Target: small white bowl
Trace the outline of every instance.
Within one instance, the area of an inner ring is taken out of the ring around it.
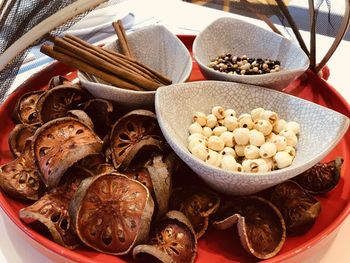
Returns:
[[[309,66],[309,60],[307,56],[299,46],[295,43],[271,31],[266,30],[260,27],[241,20],[227,17],[223,17],[216,20],[206,27],[195,39],[193,45],[193,52],[194,58],[198,64],[201,71],[206,79],[237,82],[251,84],[281,90],[307,70]],[[281,64],[281,71],[259,75],[236,75],[220,72],[208,67],[211,60],[224,53],[230,53],[234,56],[241,56],[246,55],[252,58],[257,58],[279,60]]]
[[[157,118],[162,131],[167,141],[178,156],[212,188],[226,194],[240,195],[253,194],[289,179],[303,172],[321,160],[336,146],[347,130],[349,125],[349,118],[337,112],[308,101],[274,90],[251,85],[230,82],[208,81],[202,81],[171,85],[166,88],[160,87],[156,93],[155,103]],[[289,167],[265,173],[244,173],[227,171],[207,164],[190,153],[187,148],[188,129],[192,121],[192,116],[197,110],[208,114],[215,105],[235,109],[238,115],[242,113],[250,113],[252,109],[259,107],[277,112],[280,117],[288,121],[295,121],[300,124],[301,130],[296,148],[296,156],[293,162]]]
[[[172,80],[173,83],[181,83],[187,81],[190,75],[192,68],[192,60],[189,51],[179,38],[162,25],[152,25],[127,35],[130,47],[135,57],[135,59],[155,70]],[[88,74],[78,71],[78,77],[83,87],[87,89],[90,93],[96,97],[111,100],[129,108],[150,108],[154,107],[154,103],[155,91],[135,91],[119,88],[108,84]],[[117,41],[113,41],[105,46],[105,48],[120,52],[119,46]]]

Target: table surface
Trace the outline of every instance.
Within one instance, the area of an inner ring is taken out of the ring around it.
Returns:
[[[132,12],[135,16],[135,22],[132,28],[127,31],[132,31],[149,24],[163,24],[176,34],[196,34],[208,24],[221,16],[231,16],[246,20],[250,22],[257,23],[254,19],[224,12],[180,1],[170,0],[150,0],[146,1],[138,0],[129,0],[110,6],[117,12]],[[53,262],[41,254],[22,239],[17,228],[0,208],[0,263],[32,263]],[[300,255],[290,260],[290,262],[323,263],[333,262],[342,263],[350,262],[350,250],[348,247],[350,243],[350,217],[348,217],[339,229],[339,232],[331,238],[332,242],[325,244],[321,243],[303,253],[306,255]],[[347,41],[342,41],[339,47],[327,65],[330,69],[331,74],[328,82],[335,87],[346,100],[350,103],[350,91],[349,82],[347,77],[348,71],[347,61],[350,54],[350,43]],[[318,61],[321,60],[319,56],[325,52],[332,43],[333,38],[320,35],[317,37],[319,54]],[[34,72],[40,70],[41,66],[23,73],[18,76],[13,86],[15,88]],[[294,0],[292,4],[301,6],[305,5],[308,1]],[[308,32],[301,31],[302,35],[307,42],[308,40]],[[266,27],[263,23],[261,26]],[[84,23],[83,19],[80,23]]]

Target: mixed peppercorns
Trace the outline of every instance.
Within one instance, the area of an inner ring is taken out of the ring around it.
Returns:
[[[219,56],[214,59],[209,63],[208,67],[209,67],[217,71],[223,72],[228,74],[241,75],[257,75],[276,72],[281,71],[280,62],[281,61],[269,59],[255,58],[251,58],[244,55],[242,57],[234,56],[230,53],[226,53]]]
[[[192,123],[189,127],[188,148],[191,153],[203,161],[207,163],[226,170],[242,172],[266,172],[287,167],[291,164],[295,156],[296,152],[295,148],[298,141],[297,135],[300,133],[300,125],[294,121],[287,121],[280,118],[276,112],[259,108],[253,109],[250,114],[244,113],[237,117],[234,109],[225,109],[220,106],[215,106],[209,115],[202,112],[196,112],[192,118]]]

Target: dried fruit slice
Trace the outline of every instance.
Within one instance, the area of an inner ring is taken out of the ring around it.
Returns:
[[[24,149],[26,141],[29,137],[33,136],[35,132],[37,129],[37,127],[33,125],[23,124],[17,124],[11,132],[10,132],[8,141],[9,143],[9,147],[13,155],[16,157],[20,156]]]
[[[117,255],[127,254],[134,245],[147,241],[154,206],[153,201],[147,188],[136,180],[130,179],[123,175],[116,173],[106,173],[94,177],[85,179],[80,185],[78,190],[72,200],[69,209],[76,231],[82,241],[87,245],[101,252]]]
[[[224,230],[237,223],[238,231],[241,243],[247,252],[260,259],[267,259],[276,255],[281,249],[285,241],[286,233],[285,223],[279,210],[270,202],[260,197],[252,196],[242,197],[235,200],[231,203],[230,211],[230,215],[220,220],[214,222],[213,224],[216,228]]]
[[[71,110],[67,112],[66,116],[69,117],[75,118],[79,120],[85,124],[91,129],[94,130],[94,125],[91,119],[84,111],[80,110]]]
[[[275,204],[281,212],[283,216],[285,221],[288,234],[300,234],[305,232],[311,228],[319,214],[321,210],[321,203],[305,191],[296,183],[292,181],[288,180],[276,186],[271,194],[270,201]]]
[[[153,112],[145,110],[134,110],[123,116],[113,125],[110,137],[110,147],[111,149],[113,162],[116,168],[124,169],[129,165],[134,157],[141,148],[148,147],[159,148],[160,144],[157,138],[152,138],[153,135],[159,135],[160,133],[155,114]]]
[[[168,262],[181,263],[194,262],[197,254],[197,241],[191,224],[184,214],[178,211],[169,211],[165,216],[165,218],[159,222],[157,224],[152,232],[150,240],[148,244],[139,245],[134,248],[133,253],[133,258],[142,262],[153,262],[157,260],[161,262]]]
[[[328,192],[334,188],[338,183],[340,179],[341,173],[341,167],[343,163],[343,158],[339,157],[327,163],[318,163],[303,173],[291,179],[298,183],[303,189],[307,191],[311,194],[323,194]]]
[[[38,201],[31,205],[20,210],[19,213],[20,218],[27,222],[38,220],[48,228],[52,236],[54,241],[70,249],[76,248],[81,242],[79,238],[74,231],[68,211],[69,204],[81,181],[85,178],[92,175],[85,170],[74,167],[74,169],[70,169],[66,172],[65,177],[67,179],[64,185],[55,188],[51,190],[39,199]]]
[[[48,84],[48,89],[51,89],[57,87],[57,86],[66,85],[70,86],[73,83],[63,76],[59,75],[57,75],[50,79],[49,83]]]
[[[39,114],[39,119],[42,124],[54,119],[66,116],[66,113],[70,110],[77,109],[80,104],[88,100],[91,96],[86,91],[80,88],[73,86],[68,85],[66,86],[61,85],[61,86],[56,87],[49,90],[41,97],[36,106]]]
[[[15,123],[32,124],[37,124],[40,122],[36,105],[40,97],[44,92],[45,91],[34,91],[23,94],[18,100],[13,114],[13,118]]]
[[[33,153],[36,166],[45,185],[50,188],[57,186],[61,177],[68,168],[74,163],[90,154],[99,153],[102,148],[102,142],[96,134],[83,123],[73,118],[66,117],[53,120],[45,124],[37,130],[33,138]]]
[[[194,187],[186,186],[188,187],[180,187],[173,189],[173,191],[170,200],[170,209],[175,209],[180,211],[184,213],[190,221],[195,231],[197,239],[203,236],[206,231],[208,227],[209,221],[209,216],[216,212],[220,204],[220,197],[215,193],[204,188]]]
[[[109,101],[102,99],[92,99],[88,101],[87,101],[84,106],[84,110],[89,116],[94,124],[95,128],[95,132],[102,138],[109,132],[113,124],[113,115],[115,115],[113,104]]]
[[[3,190],[8,194],[16,198],[19,198],[33,200],[38,200],[39,197],[43,189],[43,185],[36,169],[32,155],[31,145],[31,141],[27,141],[23,152],[18,158],[4,165],[0,166],[0,185]]]

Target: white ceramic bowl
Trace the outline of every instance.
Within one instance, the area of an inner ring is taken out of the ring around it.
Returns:
[[[186,81],[190,76],[192,68],[192,60],[189,51],[179,38],[162,25],[152,25],[127,35],[130,47],[135,57],[135,59],[168,77],[174,83],[181,83]],[[90,93],[96,97],[111,100],[130,108],[152,108],[154,104],[155,91],[135,91],[119,88],[108,84],[86,73],[78,72],[79,79],[83,87],[87,89]],[[119,51],[119,46],[117,41],[113,41],[104,47],[109,49]]]
[[[282,89],[308,69],[309,65],[309,60],[307,56],[299,46],[295,43],[271,31],[266,30],[260,27],[241,20],[227,17],[223,17],[216,20],[205,28],[195,39],[193,45],[193,52],[194,58],[198,64],[201,71],[206,79],[228,81],[244,83],[262,86],[280,90]],[[236,75],[220,72],[208,67],[211,60],[224,53],[230,53],[234,56],[241,56],[246,55],[252,58],[267,58],[280,61],[281,65],[281,71],[273,73],[258,75]]]
[[[158,121],[166,140],[180,158],[192,169],[211,187],[223,193],[238,195],[252,194],[282,182],[299,174],[311,167],[321,160],[334,148],[345,133],[349,125],[349,118],[337,112],[308,101],[274,90],[256,86],[231,82],[209,81],[202,81],[171,85],[165,88],[161,87],[157,90],[155,104]],[[209,113],[213,106],[219,106],[226,108],[232,108],[236,110],[237,114],[248,113],[253,109],[259,107],[277,112],[280,117],[286,120],[299,122],[301,129],[296,148],[297,152],[292,165],[286,168],[264,173],[243,173],[226,171],[207,164],[190,153],[187,148],[188,129],[192,121],[192,115],[198,111]]]

